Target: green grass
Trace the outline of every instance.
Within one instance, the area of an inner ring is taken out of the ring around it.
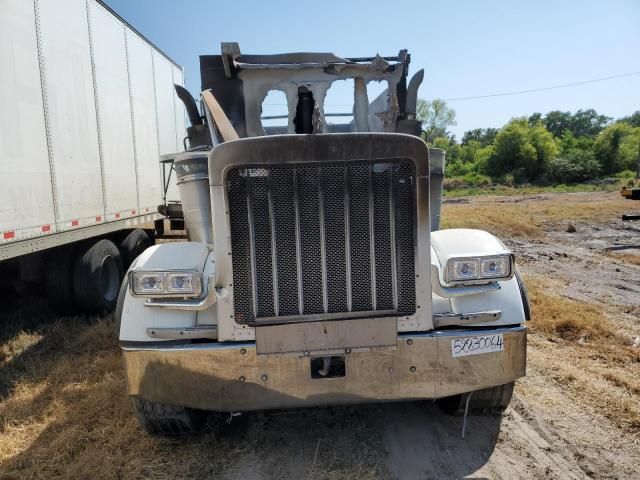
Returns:
[[[616,191],[621,188],[621,184],[582,184],[566,185],[562,184],[551,186],[517,186],[495,185],[485,186],[471,186],[460,188],[456,188],[444,191],[444,197],[454,197],[484,195],[525,195],[545,193],[567,193],[582,192],[605,191]]]

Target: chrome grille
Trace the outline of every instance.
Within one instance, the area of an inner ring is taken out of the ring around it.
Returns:
[[[306,164],[302,166],[274,165],[259,168],[245,167],[230,169],[226,181],[230,219],[235,320],[239,323],[271,323],[369,315],[408,315],[415,312],[415,266],[414,261],[415,215],[414,170],[412,161],[401,159],[372,163]]]

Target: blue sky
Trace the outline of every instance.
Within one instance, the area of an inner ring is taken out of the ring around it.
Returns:
[[[397,1],[391,2],[325,0],[321,2],[265,1],[260,2],[196,0],[105,0],[111,7],[176,61],[184,67],[187,87],[195,95],[200,91],[198,55],[219,53],[220,41],[238,41],[243,53],[278,53],[296,51],[327,51],[342,56],[394,55],[406,47],[412,55],[411,73],[424,67],[425,77],[419,96],[427,99],[464,97],[538,88],[640,71],[640,0],[582,1],[578,0],[494,1]],[[603,82],[528,94],[450,102],[457,115],[457,125],[451,129],[460,138],[464,131],[474,128],[501,126],[511,118],[537,112],[594,108],[599,112],[616,118],[640,109],[640,74]],[[353,95],[347,88],[337,88],[327,102],[334,111],[347,111]],[[266,100],[265,114],[284,113],[280,98]]]

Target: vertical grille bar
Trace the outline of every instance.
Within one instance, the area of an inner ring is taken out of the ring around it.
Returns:
[[[300,316],[304,313],[303,275],[302,270],[302,254],[300,228],[300,214],[297,169],[293,168],[293,201],[294,205],[295,227],[296,257],[297,280],[298,296],[298,307]]]
[[[327,280],[326,257],[326,248],[325,227],[324,202],[322,186],[322,170],[319,166],[317,170],[318,180],[318,191],[319,213],[320,238],[321,256],[322,287],[323,309],[324,313],[328,313],[328,297]]]
[[[391,248],[390,217],[390,206],[389,191],[391,187],[392,173],[392,164],[386,163],[379,163],[374,165],[372,179],[372,185],[374,193],[374,238],[375,258],[376,310],[393,310],[393,270],[392,258],[394,254]]]
[[[367,169],[368,175],[368,182],[367,189],[368,187],[369,217],[369,233],[370,255],[371,292],[372,310],[376,310],[377,306],[376,272],[375,243],[374,211],[374,200],[372,184],[373,164],[370,164]]]
[[[350,313],[352,310],[352,296],[351,273],[350,228],[349,199],[350,195],[349,192],[348,171],[346,165],[343,169],[343,177],[345,193],[344,198],[344,208],[345,240],[345,251],[346,259],[345,257],[346,279],[347,301],[347,308]]]
[[[394,180],[395,186],[394,190],[395,204],[395,235],[398,300],[398,311],[402,314],[407,314],[415,312],[416,305],[415,278],[415,258],[414,254],[415,244],[415,236],[414,221],[415,217],[414,186],[414,169],[408,164],[402,163],[395,170]]]
[[[299,314],[300,306],[299,301],[298,260],[297,248],[296,215],[295,203],[293,199],[294,185],[294,174],[293,169],[269,169],[270,173],[271,208],[268,213],[273,217],[272,228],[272,240],[275,236],[275,243],[272,247],[275,264],[277,268],[277,277],[274,281],[277,295],[277,311],[274,307],[275,316],[294,315]]]
[[[323,167],[321,180],[323,196],[324,218],[324,230],[326,262],[328,312],[341,312],[348,311],[346,290],[347,290],[346,272],[345,227],[344,206],[345,190],[343,170],[342,166],[334,165]]]
[[[350,261],[352,297],[352,311],[367,311],[372,310],[370,259],[369,203],[367,171],[369,166],[361,164],[348,165],[349,211]]]
[[[277,253],[276,230],[276,226],[273,202],[272,181],[271,169],[269,169],[267,175],[267,191],[268,205],[270,229],[271,236],[272,264],[273,294],[274,315],[278,317],[280,308],[279,303],[278,278]]]
[[[272,235],[269,208],[268,179],[269,181],[268,169],[260,168],[248,168],[247,173],[251,179],[251,193],[255,250],[256,281],[258,286],[257,299],[258,306],[257,315],[262,317],[275,315],[275,309],[273,291],[274,282],[273,273],[273,266]]]
[[[393,309],[397,311],[398,305],[397,272],[396,255],[396,242],[395,233],[396,229],[395,222],[395,197],[394,190],[395,176],[393,172],[395,165],[391,165],[390,173],[389,196],[389,215],[390,237],[390,251],[392,282],[392,287]]]
[[[320,237],[318,189],[318,169],[313,167],[306,167],[297,169],[297,186],[299,193],[298,197],[300,236],[302,280],[304,303],[304,314],[319,314],[324,312],[322,289],[322,278],[321,263],[322,265]]]
[[[257,279],[256,256],[255,237],[255,232],[253,218],[253,199],[251,181],[251,177],[247,171],[246,182],[247,208],[249,234],[249,238],[251,267],[252,299],[254,316],[258,316],[258,299],[257,294],[258,290]]]

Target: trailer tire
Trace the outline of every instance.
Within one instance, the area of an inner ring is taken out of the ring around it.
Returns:
[[[196,433],[201,429],[205,422],[207,413],[205,411],[193,409],[185,407],[177,406],[132,397],[132,401],[134,414],[140,424],[146,432],[152,435],[171,436],[177,436]]]
[[[149,237],[145,231],[141,229],[137,229],[130,232],[120,244],[119,248],[121,256],[123,268],[126,271],[134,260],[147,248],[152,244]]]
[[[45,286],[49,302],[55,312],[62,315],[73,313],[77,307],[74,289],[73,274],[75,249],[71,246],[54,249],[47,260],[45,272]]]
[[[76,261],[73,278],[74,290],[79,305],[85,312],[96,313],[110,312],[115,308],[123,272],[120,252],[114,243],[109,240],[103,239],[90,246]]]
[[[468,413],[483,414],[501,414],[506,409],[510,402],[513,394],[514,382],[505,384],[448,397],[437,399],[436,402],[442,411],[448,414],[458,416],[464,414],[467,400],[470,395]]]

